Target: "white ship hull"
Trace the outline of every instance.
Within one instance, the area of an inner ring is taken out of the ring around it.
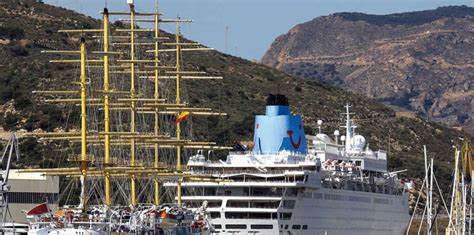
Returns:
[[[395,235],[404,234],[409,218],[406,196],[399,196],[342,190],[318,189],[311,193],[307,192],[296,197],[285,197],[281,200],[295,200],[294,209],[285,209],[281,206],[277,209],[256,209],[259,211],[266,210],[278,213],[292,213],[291,219],[281,219],[283,215],[273,219],[237,219],[226,216],[227,211],[252,211],[256,208],[210,208],[209,211],[221,212],[220,218],[211,220],[212,224],[216,227],[215,234],[294,234],[308,235],[325,234],[333,235],[344,234],[388,234]],[[223,201],[222,205],[226,205],[226,200],[235,200],[235,197],[221,197]]]

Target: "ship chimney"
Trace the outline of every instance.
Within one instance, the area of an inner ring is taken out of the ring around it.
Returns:
[[[284,95],[278,94],[270,94],[267,99],[267,102],[265,115],[257,115],[255,121],[254,145],[253,154],[274,154],[285,150],[303,154],[307,154],[307,146],[301,116],[297,115],[291,115],[288,100]]]

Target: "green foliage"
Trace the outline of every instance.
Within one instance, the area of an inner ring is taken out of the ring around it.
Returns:
[[[31,99],[28,97],[22,95],[14,99],[14,105],[15,109],[25,109],[29,107],[32,103]]]
[[[7,112],[3,121],[2,126],[5,130],[13,131],[17,129],[17,127],[19,124],[20,120],[20,116],[18,114],[10,113],[12,112]]]
[[[14,40],[23,39],[25,36],[23,29],[16,27],[4,26],[0,26],[0,38]]]
[[[12,45],[14,46],[9,46],[8,49],[12,54],[14,56],[19,56],[24,57],[29,55],[29,53],[25,47],[18,45]]]
[[[443,18],[453,17],[458,18],[462,18],[468,16],[474,16],[474,8],[469,7],[465,6],[448,6],[446,7],[439,7],[434,10],[429,10],[414,12],[403,13],[399,13],[387,15],[373,15],[361,13],[350,13],[346,12],[333,14],[336,16],[339,16],[347,20],[356,21],[365,21],[369,23],[379,25],[383,25],[387,24],[396,26],[397,25],[420,25],[424,24]]]

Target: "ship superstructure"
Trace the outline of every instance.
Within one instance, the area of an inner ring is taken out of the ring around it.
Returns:
[[[363,136],[355,134],[355,127],[350,116],[350,105],[346,106],[345,123],[346,135],[341,137],[341,143],[334,141],[327,135],[320,133],[314,136],[305,136],[302,120],[300,116],[291,114],[287,98],[282,95],[269,95],[265,115],[257,115],[255,119],[254,147],[252,151],[244,152],[231,152],[226,160],[212,161],[201,153],[190,158],[188,168],[196,174],[207,174],[222,181],[208,182],[182,182],[183,192],[182,200],[185,205],[195,207],[207,202],[215,234],[387,234],[403,234],[409,220],[407,195],[396,174],[387,171],[387,154],[383,151],[371,151]],[[171,181],[165,186],[176,186]]]

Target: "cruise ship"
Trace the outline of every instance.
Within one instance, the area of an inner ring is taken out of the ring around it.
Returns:
[[[255,119],[254,145],[252,150],[241,152],[231,152],[225,160],[213,161],[202,152],[190,158],[187,165],[190,171],[200,175],[208,175],[215,180],[209,181],[184,181],[181,184],[183,188],[182,202],[192,208],[198,208],[204,203],[211,221],[214,234],[265,234],[306,235],[325,234],[331,235],[344,234],[404,234],[409,221],[408,200],[405,185],[398,178],[396,172],[387,172],[387,153],[381,150],[375,151],[370,150],[364,137],[355,133],[355,126],[351,118],[350,105],[346,105],[345,122],[345,135],[341,135],[335,130],[335,140],[320,132],[314,136],[305,135],[301,116],[291,114],[288,99],[282,95],[270,95],[267,100],[265,115],[257,115]],[[164,186],[172,187],[177,184],[170,182]]]

